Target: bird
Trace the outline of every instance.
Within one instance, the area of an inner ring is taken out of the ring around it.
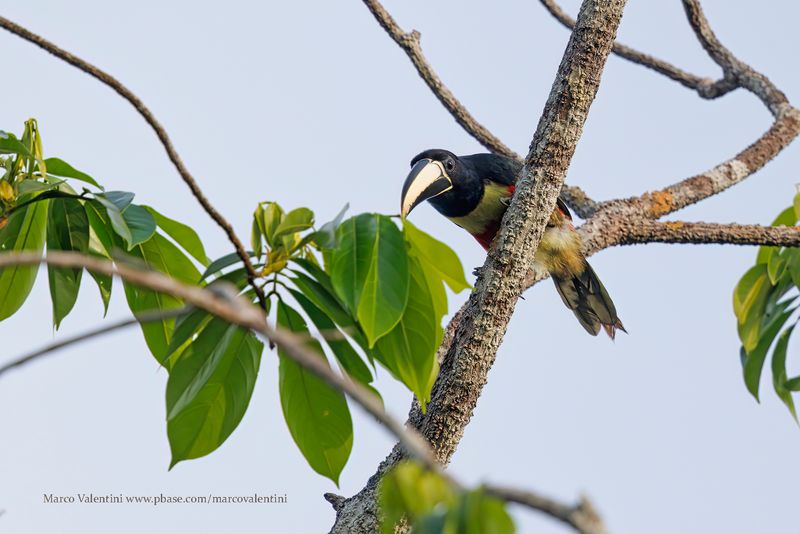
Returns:
[[[401,196],[401,218],[405,219],[415,207],[427,200],[438,212],[471,234],[487,252],[499,230],[503,216],[508,207],[522,168],[522,162],[497,154],[485,153],[459,156],[445,149],[428,149],[412,158],[410,171],[403,186]],[[545,269],[550,275],[563,302],[573,312],[584,329],[595,337],[602,328],[613,341],[618,330],[627,332],[617,314],[615,305],[593,269],[586,260],[581,249],[582,241],[574,226],[571,213],[562,198],[558,198],[556,206],[550,217],[534,259],[534,269]]]

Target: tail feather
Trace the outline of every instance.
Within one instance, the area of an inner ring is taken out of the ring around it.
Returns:
[[[616,331],[620,330],[627,333],[618,316],[613,302],[594,271],[586,262],[582,272],[569,278],[565,278],[554,275],[552,277],[559,294],[566,306],[574,312],[581,325],[592,335],[597,335],[602,328],[613,341]]]

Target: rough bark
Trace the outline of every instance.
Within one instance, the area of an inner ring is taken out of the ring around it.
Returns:
[[[559,193],[589,110],[598,89],[603,68],[614,41],[625,0],[584,0],[575,29],[569,41],[530,148],[515,195],[504,218],[502,227],[456,329],[455,336],[443,360],[426,416],[412,410],[410,421],[430,443],[439,461],[447,465],[473,413],[519,296],[525,288],[531,261]],[[340,503],[332,533],[370,533],[378,530],[378,514],[375,501],[376,487],[381,474],[404,455],[396,447],[360,493]]]

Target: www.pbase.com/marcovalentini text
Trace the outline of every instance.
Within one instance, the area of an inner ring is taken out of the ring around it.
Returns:
[[[218,495],[196,496],[172,496],[163,494],[146,496],[136,496],[120,494],[97,495],[92,493],[77,493],[73,495],[57,495],[51,493],[43,495],[43,502],[49,504],[81,503],[90,504],[150,504],[155,505],[166,504],[287,504],[287,494],[280,494],[262,495],[255,493],[251,495],[232,496]]]

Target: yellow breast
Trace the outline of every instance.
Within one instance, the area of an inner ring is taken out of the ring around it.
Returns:
[[[453,222],[474,235],[482,234],[490,225],[498,225],[501,220],[504,213],[506,211],[511,194],[508,190],[508,186],[489,182],[485,186],[484,195],[477,207],[466,216],[458,217],[447,217]]]

